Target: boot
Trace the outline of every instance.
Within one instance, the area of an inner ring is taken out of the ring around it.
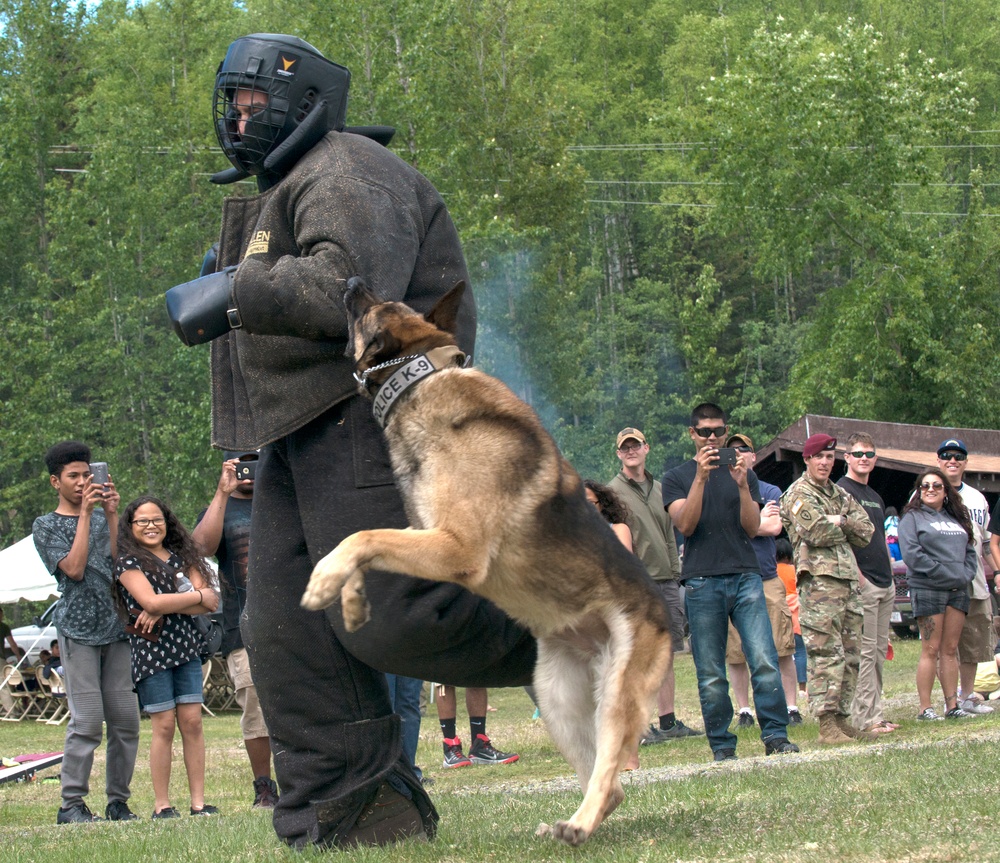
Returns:
[[[831,713],[825,713],[818,716],[820,729],[817,742],[821,744],[830,745],[837,745],[851,742],[851,738],[844,733],[837,724],[836,715]]]
[[[837,726],[846,736],[855,740],[872,742],[878,739],[878,735],[874,733],[860,730],[853,726],[847,717],[839,714],[834,714]]]

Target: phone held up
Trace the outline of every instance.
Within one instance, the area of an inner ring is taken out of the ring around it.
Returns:
[[[724,447],[717,450],[718,461],[715,463],[719,466],[735,466],[737,463],[737,450],[732,447]]]
[[[256,461],[249,461],[245,462],[238,462],[235,466],[236,476],[239,481],[249,480],[255,480],[255,475]]]
[[[108,464],[104,462],[89,463],[89,468],[92,475],[91,480],[94,484],[106,486],[109,482],[109,473]]]

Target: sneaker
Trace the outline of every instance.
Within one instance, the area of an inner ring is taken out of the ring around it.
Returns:
[[[180,818],[181,816],[178,810],[173,807],[167,807],[157,812],[158,811],[154,811],[151,817],[154,820],[159,820]]]
[[[959,702],[959,707],[966,712],[979,715],[989,714],[994,712],[994,708],[975,699],[971,698]]]
[[[947,711],[945,715],[945,719],[950,719],[948,720],[973,718],[976,714],[968,712],[958,706]]]
[[[211,816],[220,814],[220,810],[215,806],[207,804],[203,804],[201,808],[196,809],[195,807],[190,808],[190,816]]]
[[[737,724],[738,728],[752,728],[755,724],[754,716],[750,710],[741,709],[738,715],[738,720]]]
[[[663,739],[678,739],[688,737],[703,736],[703,732],[691,728],[685,725],[681,720],[677,719],[671,727],[667,729],[660,729],[660,734]]]
[[[125,821],[138,820],[138,816],[131,811],[125,801],[112,801],[106,806],[105,816],[108,821]]]
[[[373,846],[382,846],[412,838],[427,841],[428,837],[421,815],[415,803],[400,793],[388,782],[383,782],[369,803],[362,811],[354,825],[336,843],[336,847]]]
[[[520,758],[517,754],[501,752],[495,749],[486,735],[477,734],[470,748],[469,757],[474,764],[488,764],[493,765],[514,763]]]
[[[768,756],[776,754],[787,754],[800,752],[799,747],[784,737],[776,737],[765,742],[765,754]]]
[[[917,721],[943,721],[943,717],[939,715],[931,708],[927,708],[917,716]]]
[[[798,725],[803,723],[803,718],[800,712],[797,708],[788,708],[788,725]]]
[[[443,766],[446,768],[455,768],[471,766],[472,762],[462,751],[460,738],[456,738],[450,739],[445,738],[443,742],[444,752],[444,757]]]
[[[656,725],[651,724],[646,731],[644,731],[640,739],[640,745],[647,746],[666,742],[669,738],[665,737],[663,731]]]
[[[724,748],[716,751],[712,754],[715,762],[722,762],[732,760],[738,760],[738,756],[736,754],[736,750],[731,748]]]
[[[260,776],[253,780],[254,797],[253,808],[258,809],[273,809],[278,802],[279,798],[277,787],[274,781],[269,776]]]
[[[89,809],[85,803],[81,802],[73,806],[66,808],[59,808],[57,815],[57,824],[90,823],[104,821],[101,817],[94,815]]]

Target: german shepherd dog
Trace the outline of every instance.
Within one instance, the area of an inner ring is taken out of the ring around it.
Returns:
[[[582,844],[625,797],[618,776],[636,745],[663,677],[671,645],[665,604],[639,559],[627,551],[586,497],[578,474],[564,458],[534,412],[497,379],[460,364],[464,359],[452,334],[465,283],[459,283],[424,317],[399,302],[382,302],[355,277],[344,294],[360,390],[378,390],[372,410],[383,425],[394,470],[411,528],[360,531],[346,538],[316,565],[301,604],[318,611],[340,598],[346,628],[352,632],[369,620],[363,573],[372,568],[458,584],[490,600],[536,635],[539,654],[534,679],[541,715],[555,743],[577,774],[585,797],[570,820],[540,825],[537,832],[576,846]]]

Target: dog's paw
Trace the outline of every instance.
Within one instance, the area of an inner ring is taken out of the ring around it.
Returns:
[[[345,628],[348,632],[355,632],[370,620],[370,605],[367,600],[362,572],[358,571],[344,585],[341,592],[342,609]]]
[[[571,846],[576,847],[582,845],[587,841],[589,833],[582,828],[573,825],[567,821],[559,821],[554,825],[540,824],[536,831],[536,836],[548,836]]]
[[[312,610],[321,610],[332,604],[339,595],[353,568],[344,570],[339,560],[336,549],[321,559],[314,569],[300,603],[305,608]]]

